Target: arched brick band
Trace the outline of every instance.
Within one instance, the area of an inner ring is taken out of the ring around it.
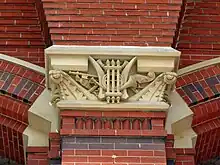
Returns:
[[[219,139],[220,137],[220,98],[216,98],[218,99],[209,100],[201,104],[196,105],[191,108],[193,111],[195,115],[192,123],[192,127],[198,135],[197,138],[196,146],[195,147],[198,152],[197,151],[196,158],[197,162],[200,161],[206,161],[219,155],[220,147]]]
[[[23,140],[23,132],[28,125],[27,110],[28,112],[29,107],[30,106],[26,104],[11,97],[3,95],[0,95],[0,155],[7,158],[15,161],[20,164],[23,164],[25,159],[24,155]]]
[[[0,125],[0,156],[16,161],[17,163],[24,164],[25,160],[24,152],[23,133],[25,129],[28,125],[28,110],[34,102],[44,89],[44,75],[38,72],[31,69],[15,63],[1,59],[0,64]]]
[[[189,106],[195,105],[206,100],[214,98],[219,97],[220,91],[220,67],[219,65],[215,65],[213,66],[209,66],[200,70],[195,71],[186,75],[179,77],[177,83],[176,82],[177,92],[179,93]]]
[[[8,95],[9,95],[14,98],[21,100],[29,104],[32,104],[44,89],[44,75],[40,73],[24,67],[17,64],[2,60],[0,62],[0,89],[1,93]]]
[[[196,162],[206,161],[217,156],[218,156],[220,148],[219,147],[219,142],[218,140],[220,136],[219,132],[220,128],[220,118],[219,120],[220,112],[220,71],[220,67],[217,63],[212,60],[214,65],[205,66],[201,65],[201,68],[196,70],[190,70],[190,72],[182,74],[178,79],[176,86],[177,86],[177,91],[182,97],[186,102],[191,109],[193,111],[194,115],[192,123],[192,127],[197,134],[197,140],[195,148],[197,152],[196,155]]]

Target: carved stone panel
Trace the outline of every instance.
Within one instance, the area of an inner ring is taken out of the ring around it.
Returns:
[[[136,68],[135,67],[137,62],[136,57],[131,58],[130,60],[108,59],[103,60],[99,59],[95,59],[89,55],[89,63],[92,72],[94,69],[96,73],[82,72],[71,70],[67,71],[57,70],[50,70],[49,74],[52,84],[52,88],[53,98],[52,103],[55,103],[61,100],[71,99],[72,100],[97,100],[105,102],[109,104],[113,104],[123,102],[143,100],[145,101],[162,102],[168,102],[168,97],[167,97],[172,85],[175,83],[177,74],[174,72],[156,73],[155,72],[139,73],[135,72]]]
[[[147,55],[147,51],[145,52],[141,49],[140,53],[135,56],[133,51],[132,55],[126,50],[120,48],[118,51],[114,50],[109,51],[109,55],[103,53],[94,49],[95,53],[88,52],[83,54],[80,56],[80,51],[76,51],[76,57],[73,52],[70,56],[66,54],[64,57],[68,57],[67,65],[70,67],[65,66],[65,58],[60,64],[58,59],[62,59],[60,54],[48,55],[47,62],[47,81],[52,92],[53,98],[50,102],[55,105],[61,101],[72,101],[74,105],[76,103],[82,104],[93,103],[97,105],[106,105],[106,107],[117,107],[117,105],[121,106],[125,105],[129,108],[129,104],[136,105],[163,103],[167,105],[169,104],[169,95],[176,81],[177,76],[176,71],[176,66],[178,63],[178,51],[174,53],[167,58],[160,52],[156,58]],[[79,61],[81,66],[83,59],[83,69],[77,68],[78,64],[77,60]],[[158,67],[163,63],[164,59],[164,72]],[[71,60],[74,64],[71,66]],[[142,59],[147,63],[143,63]],[[126,52],[129,55],[125,56]],[[151,59],[153,62],[149,63]],[[91,50],[90,46],[88,50]]]

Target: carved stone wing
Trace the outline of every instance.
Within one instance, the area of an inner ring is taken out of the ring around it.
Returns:
[[[83,87],[73,79],[66,73],[64,71],[56,70],[52,70],[49,72],[51,83],[52,81],[52,95],[53,95],[51,103],[56,103],[61,100],[69,99],[78,100],[97,100],[98,98],[93,94]]]
[[[154,81],[147,85],[147,86],[137,93],[129,98],[128,101],[135,101],[142,100],[156,102],[166,102],[166,92],[169,91],[170,84],[171,85],[175,83],[177,78],[177,74],[173,72],[167,72],[159,75]]]

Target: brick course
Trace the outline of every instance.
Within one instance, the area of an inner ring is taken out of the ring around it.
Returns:
[[[171,134],[170,133],[167,137],[166,142],[166,157],[168,160],[168,165],[174,165],[174,161],[175,163],[175,165],[196,165],[194,157],[196,153],[194,148],[174,148],[174,136]]]
[[[179,77],[176,85],[177,87],[177,91],[182,97],[185,101],[190,107],[194,114],[192,123],[192,127],[197,134],[198,138],[197,142],[195,147],[197,152],[196,157],[196,162],[198,163],[202,161],[206,161],[215,157],[218,155],[219,146],[218,142],[219,136],[218,132],[220,127],[220,121],[218,116],[220,115],[219,111],[220,107],[220,100],[219,96],[220,90],[219,86],[220,82],[220,70],[219,65],[215,65],[206,67],[191,73]]]
[[[49,147],[41,147],[37,146],[27,147],[27,165],[61,165],[60,152],[60,136],[58,133],[52,132],[50,133],[49,134],[49,139],[48,139],[50,143]]]
[[[1,22],[0,33],[0,53],[15,57],[44,67],[44,48],[49,45],[49,39],[47,30],[46,21],[42,21],[44,20],[40,11],[44,11],[40,8],[40,4],[36,4],[37,0],[22,0],[16,1],[6,0],[0,2],[0,18]]]
[[[164,129],[165,112],[117,112],[85,111],[78,111],[62,110],[60,114],[61,116],[61,129],[62,143],[61,147],[62,151],[62,165],[75,162],[77,164],[113,164],[111,163],[120,164],[143,164],[147,163],[152,164],[156,163],[166,165],[165,140],[166,133]]]
[[[62,137],[62,164],[67,164],[73,162],[77,162],[80,164],[89,163],[87,164],[94,163],[110,163],[108,164],[116,163],[114,164],[126,163],[130,164],[134,163],[138,164],[149,163],[155,163],[166,164],[165,150],[164,152],[165,146],[164,139],[145,138],[141,138],[137,137],[136,138],[116,137]]]
[[[0,62],[0,139],[1,143],[0,148],[0,156],[8,158],[17,162],[18,163],[23,164],[25,159],[23,145],[23,133],[25,129],[28,125],[28,110],[34,102],[44,89],[44,75],[25,67],[21,66],[17,64],[2,60]]]
[[[48,165],[49,162],[48,157],[48,147],[28,147],[27,150],[27,165]]]
[[[24,155],[23,142],[23,132],[27,126],[28,125],[27,112],[27,111],[29,107],[28,105],[25,105],[21,102],[17,100],[10,98],[7,96],[0,95],[0,155],[1,157],[5,157],[11,160],[13,160],[20,164],[23,164],[25,159]]]
[[[220,89],[220,66],[218,65],[213,65],[215,66],[210,66],[193,72],[179,77],[176,84],[177,90],[176,88],[177,91],[189,106],[192,106],[205,101],[209,99],[213,99],[214,98],[219,97]]]
[[[166,136],[166,133],[164,129],[165,116],[165,112],[118,112],[114,112],[82,111],[73,111],[63,110],[60,114],[62,119],[60,134],[63,135],[84,135],[99,136],[103,135],[108,136]]]
[[[1,60],[0,63],[0,89],[1,93],[12,96],[12,97],[22,101],[31,105],[42,92],[45,88],[44,83],[45,83],[45,79],[44,75],[38,72],[34,71],[30,69],[7,61]]]
[[[220,47],[219,43],[220,39],[220,32],[219,28],[220,24],[219,14],[220,8],[220,3],[218,0],[210,1],[204,0],[196,1],[190,0],[186,0],[185,10],[179,37],[177,43],[177,49],[182,52],[180,64],[180,68],[187,66],[206,60],[214,58],[219,57],[220,51]]]
[[[66,0],[61,1],[51,0],[42,0],[53,44],[58,45],[132,45],[145,46],[154,45],[169,46],[173,43],[173,38],[178,20],[179,12],[182,2],[181,0],[169,1],[156,1],[146,0],[136,1],[138,0],[130,1],[107,1],[100,3],[97,1],[91,1],[91,0],[75,2]]]

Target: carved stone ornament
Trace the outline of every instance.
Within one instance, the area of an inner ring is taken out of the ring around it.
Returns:
[[[89,64],[89,70],[85,72],[74,70],[69,70],[53,69],[49,71],[49,78],[51,83],[52,95],[53,97],[51,103],[55,104],[61,100],[89,100],[96,101],[105,102],[109,104],[118,104],[122,102],[142,101],[151,102],[162,102],[169,103],[168,98],[169,93],[173,85],[176,81],[178,75],[174,72],[149,72],[141,73],[137,72],[137,57],[133,57],[129,59],[123,59],[113,58],[103,59],[95,58],[92,56],[88,56]]]

